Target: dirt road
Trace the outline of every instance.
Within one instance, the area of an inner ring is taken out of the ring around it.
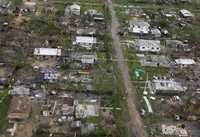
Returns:
[[[119,30],[118,29],[120,25],[119,26],[119,22],[115,12],[113,4],[111,0],[108,0],[108,6],[111,13],[112,21],[111,26],[111,30],[113,42],[113,46],[114,48],[118,65],[123,77],[125,89],[127,94],[127,101],[130,117],[131,129],[133,133],[136,137],[147,137],[147,134],[143,128],[142,121],[141,123],[141,118],[138,112],[135,104],[136,92],[134,87],[130,81],[128,67],[127,63],[123,61],[124,59],[124,57],[122,49],[120,45],[120,39],[118,35]]]

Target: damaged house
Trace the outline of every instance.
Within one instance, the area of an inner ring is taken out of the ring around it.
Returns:
[[[61,96],[61,97],[63,101],[63,103],[61,107],[61,111],[63,116],[69,116],[74,114],[74,98],[73,97],[68,95],[63,95],[65,96]]]
[[[137,50],[141,52],[148,52],[159,53],[161,50],[161,44],[159,40],[151,40],[137,39],[136,41],[135,39],[134,46],[136,49]]]
[[[164,124],[161,126],[162,130],[162,134],[169,136],[173,136],[184,137],[188,137],[188,131],[185,129],[181,127],[179,127],[175,125],[164,125]]]
[[[150,89],[154,92],[152,93],[161,94],[171,95],[183,93],[185,92],[187,88],[183,86],[182,85],[181,83],[174,80],[175,79],[168,78],[164,76],[160,76],[162,77],[153,77],[155,78],[151,81],[151,85]]]
[[[91,9],[87,11],[83,14],[91,16],[94,20],[94,21],[98,22],[99,20],[100,22],[104,21],[105,18],[104,17],[103,13],[99,12],[98,11],[94,9]]]
[[[30,89],[29,88],[25,88],[27,87],[20,85],[22,86],[13,86],[11,90],[10,89],[9,94],[13,95],[26,96],[30,95]]]
[[[65,16],[72,15],[78,15],[76,16],[80,15],[81,11],[81,9],[80,5],[76,4],[72,4],[74,5],[68,6],[65,8]]]
[[[169,50],[173,52],[182,52],[180,53],[185,52],[190,52],[191,51],[191,47],[190,49],[189,44],[179,40],[166,40],[166,46],[168,49]]]
[[[24,97],[20,96],[13,96],[11,101],[10,110],[8,115],[8,119],[11,121],[25,120],[28,119],[29,116],[31,111],[31,101],[29,97],[25,96]]]
[[[142,21],[138,21],[133,20],[129,21],[129,28],[128,29],[130,33],[139,34],[149,34],[150,30],[150,24],[148,22]]]
[[[96,28],[90,27],[88,28],[78,28],[76,32],[77,35],[90,36],[95,36],[96,34],[96,30],[97,32]]]
[[[84,36],[76,36],[75,41],[73,43],[74,45],[78,45],[84,48],[88,49],[88,50],[93,48],[93,46],[97,44],[97,38],[96,37]]]
[[[76,118],[83,118],[94,117],[98,117],[99,115],[99,106],[100,108],[98,101],[96,100],[89,100],[87,101],[82,102],[84,103],[78,102],[77,103],[76,108],[76,112],[75,114]]]
[[[97,56],[95,55],[82,55],[81,59],[81,63],[84,64],[94,64],[97,60]]]
[[[72,52],[71,57],[73,60],[79,61],[83,64],[94,64],[97,60],[97,54],[95,53],[73,53]]]
[[[170,68],[171,64],[171,63],[170,59],[166,56],[162,55],[151,55],[137,54],[137,56],[138,56],[140,60],[140,64],[143,66],[155,67],[159,67]]]

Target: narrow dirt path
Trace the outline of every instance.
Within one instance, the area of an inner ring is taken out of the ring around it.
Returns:
[[[111,13],[112,22],[111,25],[111,30],[113,42],[113,45],[115,52],[118,65],[123,77],[125,89],[127,94],[127,101],[130,118],[130,127],[133,133],[136,137],[146,137],[148,136],[143,127],[141,120],[141,118],[137,110],[135,103],[136,93],[135,89],[130,80],[129,74],[128,67],[127,63],[123,61],[124,59],[123,51],[121,46],[120,45],[120,39],[118,35],[119,30],[118,29],[120,25],[119,26],[119,22],[115,12],[113,4],[111,0],[108,0],[108,6]]]

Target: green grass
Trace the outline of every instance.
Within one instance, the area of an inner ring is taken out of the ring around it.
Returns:
[[[54,4],[56,8],[57,12],[56,10],[56,15],[60,17],[61,16],[63,16],[65,11],[65,5],[60,3],[55,3],[57,4]]]
[[[121,7],[117,7],[116,8],[115,7],[116,13],[118,17],[119,21],[122,26],[127,26],[128,24],[128,17],[129,19],[128,15],[125,14],[125,10],[126,8]]]
[[[9,110],[9,106],[10,104],[11,98],[8,94],[8,92],[6,89],[3,93],[3,94],[0,95],[0,100],[2,100],[2,102],[0,104],[0,133],[4,132],[8,125],[8,123],[7,114]]]
[[[96,5],[92,4],[86,4],[82,3],[81,6],[81,14],[83,15],[85,11],[87,11],[91,9],[94,9],[98,11],[98,12],[102,12],[103,14],[103,9],[104,11],[103,6],[102,4],[94,4]]]
[[[128,5],[132,4],[137,5],[137,4],[150,5],[156,5],[171,6],[189,6],[198,8],[198,6],[200,3],[200,1],[198,0],[191,0],[191,3],[187,4],[189,3],[184,4],[180,3],[174,3],[176,4],[172,3],[170,5],[170,3],[168,4],[155,2],[155,0],[114,0],[115,3],[122,5]],[[160,0],[156,0],[158,1]]]
[[[72,4],[75,3],[79,3],[77,4],[82,3],[95,3],[93,4],[100,2],[97,0],[83,0],[85,1],[81,0],[61,0],[63,1],[57,0],[50,0],[51,2],[56,3],[62,3],[63,4],[68,3]]]
[[[22,4],[23,0],[12,0],[13,4],[18,6]]]
[[[197,41],[200,42],[200,23],[196,23],[198,24],[193,25],[192,29],[189,31],[191,35],[191,37],[193,41]]]
[[[97,68],[99,69],[95,71],[94,77],[93,84],[97,91],[99,91],[99,93],[110,93],[108,94],[112,93],[113,89],[113,77],[111,72],[111,74],[107,72],[107,70],[102,67],[106,65],[105,63],[105,65],[101,64],[98,66],[102,68]]]
[[[43,16],[35,17],[37,16],[32,17],[30,21],[26,24],[26,28],[25,26],[26,31],[30,32],[34,32],[39,34],[43,36],[46,35],[52,36],[53,35],[58,35],[63,33],[63,27],[62,29],[61,25],[56,17],[52,15],[48,16]]]

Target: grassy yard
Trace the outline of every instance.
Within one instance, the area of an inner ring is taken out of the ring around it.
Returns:
[[[160,67],[145,67],[141,66],[140,61],[139,63],[139,59],[136,55],[136,51],[132,48],[124,47],[124,50],[125,56],[129,61],[128,63],[130,75],[132,80],[138,80],[135,77],[134,71],[137,69],[143,69],[145,71],[144,80],[146,77],[148,73],[149,78],[153,77],[155,75],[160,75],[158,74],[162,75],[166,74],[168,71],[168,69]]]

